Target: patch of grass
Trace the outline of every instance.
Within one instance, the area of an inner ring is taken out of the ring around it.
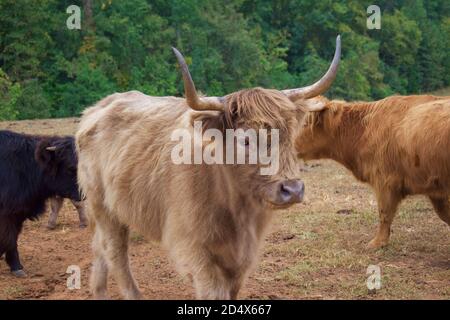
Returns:
[[[439,221],[426,197],[411,197],[403,202],[393,225],[390,245],[379,250],[369,250],[365,247],[375,234],[379,219],[376,202],[370,187],[359,183],[340,166],[330,161],[321,161],[321,166],[315,167],[305,174],[304,178],[308,193],[308,201],[306,205],[294,207],[279,222],[279,229],[296,235],[291,241],[270,243],[266,251],[274,260],[283,259],[283,264],[276,266],[266,266],[265,272],[271,272],[278,281],[287,284],[298,295],[307,296],[320,294],[325,298],[364,299],[398,299],[427,297],[436,299],[449,298],[448,280],[450,277],[449,264],[446,269],[429,267],[430,261],[447,261],[450,253],[450,236],[447,225]],[[369,292],[366,285],[367,276],[365,271],[370,264],[382,265],[382,288],[375,292]],[[336,214],[340,210],[349,214]]]
[[[3,289],[3,294],[8,298],[15,298],[21,296],[25,290],[26,289],[19,285],[12,285],[14,286],[9,286]]]

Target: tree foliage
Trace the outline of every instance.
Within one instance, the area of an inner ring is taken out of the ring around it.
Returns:
[[[332,98],[370,100],[397,93],[403,94],[427,92],[450,85],[450,3],[446,0],[384,0],[377,2],[382,11],[380,30],[368,30],[366,26],[368,1],[325,0],[321,1],[301,0],[96,0],[0,0],[0,120],[74,116],[103,97],[117,91],[138,90],[151,95],[182,95],[183,89],[171,45],[184,52],[198,89],[207,95],[221,95],[244,88],[258,86],[280,88],[296,87],[310,84],[325,72],[333,55],[336,35],[342,34],[343,53],[340,70],[335,83],[327,95]],[[72,4],[78,5],[82,10],[81,30],[70,30],[65,26],[69,15],[65,10]]]

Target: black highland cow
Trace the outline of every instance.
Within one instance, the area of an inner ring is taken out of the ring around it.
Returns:
[[[0,256],[5,255],[5,259],[13,274],[20,277],[26,275],[20,262],[17,245],[18,238],[25,220],[34,220],[44,213],[46,200],[56,196],[81,201],[77,183],[77,159],[73,137],[39,136],[20,134],[8,131],[0,131]]]

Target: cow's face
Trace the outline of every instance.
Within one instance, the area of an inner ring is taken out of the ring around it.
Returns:
[[[310,160],[317,159],[325,157],[325,155],[328,149],[328,140],[326,133],[320,125],[313,126],[308,124],[301,131],[296,141],[295,146],[297,153],[298,158],[305,160]]]
[[[300,173],[293,146],[296,132],[303,120],[304,112],[298,108],[280,91],[257,88],[237,92],[226,97],[225,117],[228,125],[236,129],[240,129],[244,132],[249,129],[258,133],[262,130],[267,134],[258,134],[257,139],[252,143],[251,138],[245,137],[236,141],[236,149],[244,148],[247,154],[252,151],[258,154],[270,154],[270,163],[264,163],[260,157],[256,165],[246,164],[233,166],[232,171],[234,178],[242,188],[241,192],[250,194],[265,204],[273,208],[284,208],[303,201],[304,191],[304,185],[300,178]]]
[[[62,138],[44,138],[38,143],[35,154],[35,158],[43,170],[44,180],[47,188],[54,194],[59,196],[77,201],[81,200],[77,182],[77,159],[73,137],[64,137]]]
[[[309,113],[305,118],[303,128],[300,130],[295,142],[295,147],[298,158],[306,160],[325,158],[330,156],[330,152],[333,148],[333,144],[337,142],[333,137],[339,126],[340,114],[339,114],[332,110],[326,105],[322,111]]]
[[[303,200],[304,184],[298,179],[299,171],[294,146],[294,142],[304,115],[304,111],[314,110],[318,108],[308,108],[304,105],[299,107],[293,102],[305,101],[309,98],[318,96],[329,88],[336,76],[340,58],[340,35],[336,40],[336,49],[332,64],[325,75],[317,82],[306,87],[291,89],[280,91],[257,88],[235,92],[224,97],[200,97],[197,92],[184,57],[177,49],[173,48],[179,63],[185,89],[186,103],[191,109],[202,112],[197,117],[206,120],[203,128],[213,128],[225,131],[229,129],[240,130],[253,130],[257,132],[261,129],[268,131],[267,143],[271,146],[269,150],[276,153],[277,167],[262,175],[262,167],[266,165],[259,160],[254,164],[242,164],[237,161],[231,165],[224,165],[222,170],[227,170],[227,177],[231,177],[232,188],[239,190],[239,196],[245,195],[246,200],[251,195],[263,203],[276,208],[286,207]],[[244,137],[234,142],[234,150],[241,149],[247,154],[251,153],[252,144],[248,137]],[[257,135],[259,139],[256,144],[259,153],[261,149],[261,136]],[[277,130],[278,139],[273,138],[272,130]],[[230,148],[224,147],[225,157],[230,152]],[[214,114],[208,113],[208,111],[219,111]],[[276,139],[277,146],[273,147]]]
[[[223,140],[219,143],[223,148],[223,159],[228,159],[230,154],[234,155],[234,161],[231,165],[228,161],[222,168],[238,194],[256,198],[260,202],[274,208],[284,208],[303,200],[304,190],[304,184],[299,179],[299,167],[294,148],[295,137],[302,123],[305,113],[298,108],[280,91],[255,88],[237,92],[224,97],[225,111],[218,113],[193,113],[193,121],[202,121],[204,130],[217,129],[222,132]],[[235,136],[230,147],[229,135],[231,129]],[[238,160],[238,154],[245,154],[245,162],[243,163]],[[257,158],[256,163],[250,161],[252,152]],[[207,145],[216,144],[214,148],[218,147],[216,142],[207,141]]]

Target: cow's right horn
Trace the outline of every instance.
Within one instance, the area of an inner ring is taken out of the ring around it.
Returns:
[[[181,71],[183,79],[185,91],[185,97],[188,105],[191,108],[198,111],[211,110],[222,111],[224,110],[224,106],[220,98],[216,97],[199,97],[196,90],[194,83],[191,76],[187,65],[183,56],[176,48],[172,48],[175,55],[176,55]]]
[[[288,96],[290,100],[295,101],[300,98],[306,99],[314,97],[319,95],[325,92],[330,87],[334,80],[336,76],[339,65],[341,53],[341,41],[339,34],[336,39],[336,47],[334,56],[331,64],[328,70],[324,76],[319,80],[315,83],[306,87],[292,89],[282,90]]]

